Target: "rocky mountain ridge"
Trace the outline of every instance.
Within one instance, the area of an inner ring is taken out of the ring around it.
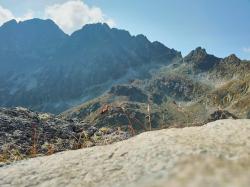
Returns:
[[[110,88],[115,83],[124,83],[131,79],[138,78],[143,79],[150,76],[150,71],[158,68],[163,65],[167,65],[176,59],[181,58],[181,54],[174,49],[170,49],[158,42],[150,42],[144,35],[131,36],[127,31],[111,28],[106,24],[95,24],[85,25],[83,28],[69,36],[63,33],[53,21],[47,20],[34,19],[18,23],[14,20],[8,22],[0,27],[0,38],[2,42],[0,46],[0,105],[6,107],[19,106],[28,107],[34,110],[57,113],[95,97],[100,95]]]
[[[148,104],[158,112],[152,112],[158,124],[161,118],[163,123],[169,118],[173,119],[177,118],[187,121],[195,121],[195,119],[186,119],[188,114],[179,113],[181,117],[175,115],[182,105],[196,104],[193,108],[201,118],[196,120],[203,123],[216,108],[229,109],[231,113],[239,112],[239,118],[249,116],[249,62],[241,60],[233,54],[223,59],[207,53],[205,49],[199,47],[183,58],[179,52],[173,49],[169,49],[159,42],[150,42],[144,35],[131,36],[128,31],[111,28],[105,24],[94,24],[86,25],[80,30],[69,36],[63,33],[53,21],[35,19],[17,23],[13,20],[4,24],[0,29],[0,38],[4,40],[0,47],[0,96],[0,105],[5,107],[16,106],[28,107],[36,111],[59,113],[83,103],[92,103],[97,100],[103,101],[92,105],[98,108],[117,102],[119,106],[123,100],[131,102],[128,105],[146,109]],[[169,106],[174,114],[167,113],[168,118],[162,117],[165,109],[170,111]],[[138,116],[140,121],[145,121],[145,111]],[[66,116],[67,112],[61,114]]]
[[[154,74],[151,78],[143,80],[134,80],[127,84],[113,86],[107,94],[69,110],[61,114],[62,117],[67,118],[75,117],[90,122],[99,126],[125,126],[131,122],[136,129],[140,130],[142,125],[147,126],[151,123],[154,128],[158,128],[174,126],[180,126],[186,124],[185,126],[200,125],[212,120],[223,119],[222,117],[214,118],[212,117],[214,113],[229,113],[232,118],[250,118],[250,88],[250,63],[247,61],[242,61],[233,54],[223,59],[215,57],[206,53],[205,49],[199,47],[181,60],[167,66],[165,66],[154,72]],[[104,114],[99,112],[104,105],[109,105],[109,110]],[[122,108],[124,110],[116,110]],[[150,114],[150,121],[148,118]]]

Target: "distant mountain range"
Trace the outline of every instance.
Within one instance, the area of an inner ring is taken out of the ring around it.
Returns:
[[[131,36],[127,31],[111,28],[106,24],[97,24],[85,25],[82,29],[75,32],[70,36],[66,34],[51,20],[32,19],[24,22],[16,22],[14,19],[4,24],[0,28],[0,105],[8,107],[13,106],[21,106],[28,107],[34,110],[59,113],[71,107],[101,95],[115,84],[121,83],[125,83],[133,79],[143,79],[151,77],[151,72],[174,62],[182,59],[181,53],[173,49],[170,49],[158,42],[150,42],[144,35]]]
[[[17,23],[14,19],[0,26],[0,106],[4,107],[21,106],[42,112],[61,113],[59,117],[66,120],[76,120],[99,127],[109,126],[113,128],[119,126],[127,127],[128,123],[133,123],[135,129],[148,128],[150,122],[154,129],[172,126],[179,126],[199,125],[214,120],[228,118],[250,118],[250,62],[239,58],[233,54],[225,58],[220,58],[207,53],[205,49],[199,47],[189,53],[186,57],[182,57],[181,53],[165,46],[159,42],[150,42],[144,35],[131,36],[128,31],[111,28],[105,24],[95,24],[85,25],[82,29],[75,32],[70,36],[66,34],[51,20],[32,19],[27,21]]]

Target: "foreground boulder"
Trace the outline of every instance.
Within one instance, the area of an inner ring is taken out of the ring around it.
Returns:
[[[167,186],[221,186],[248,187],[250,183],[250,120],[239,120],[227,119],[213,122],[201,127],[192,127],[180,129],[170,129],[143,133],[133,138],[110,145],[89,148],[80,150],[64,152],[44,157],[40,157],[22,161],[0,168],[0,186],[83,186],[87,187],[104,186],[137,186],[145,187],[156,186],[160,187]]]

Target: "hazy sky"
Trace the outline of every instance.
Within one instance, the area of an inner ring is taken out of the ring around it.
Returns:
[[[224,57],[232,53],[237,54],[240,58],[250,59],[250,0],[83,0],[11,0],[0,0],[0,24],[10,19],[25,20],[33,17],[46,18],[52,18],[65,32],[70,33],[75,30],[81,28],[85,23],[102,22],[106,22],[111,26],[125,29],[129,31],[133,34],[144,34],[152,41],[157,40],[163,43],[167,46],[181,51],[185,55],[191,50],[199,46],[206,48],[208,52],[220,57]]]

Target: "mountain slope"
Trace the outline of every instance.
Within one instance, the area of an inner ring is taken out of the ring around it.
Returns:
[[[35,66],[41,66],[45,63],[47,63],[48,59],[68,36],[60,30],[58,26],[51,20],[46,20],[35,19],[17,23],[14,19],[4,24],[0,28],[0,41],[1,39],[0,48],[0,56],[1,74],[4,73],[9,74],[14,72],[16,73],[25,72],[25,70],[33,70]]]
[[[83,104],[73,108],[61,114],[62,118],[77,118],[98,127],[107,126],[120,126],[124,128],[128,128],[128,124],[131,124],[135,130],[142,131],[150,129],[150,125],[154,128],[158,128],[178,126],[178,127],[196,125],[201,125],[209,121],[227,118],[250,118],[250,105],[249,101],[250,89],[250,62],[246,61],[242,61],[234,55],[222,59],[206,53],[205,49],[199,47],[193,51],[183,59],[167,66],[164,66],[158,69],[151,78],[144,80],[135,80],[129,84],[116,85],[112,87],[108,93],[102,96]]]
[[[149,72],[152,70],[181,58],[181,54],[173,49],[170,49],[158,42],[150,42],[144,35],[131,36],[127,31],[109,28],[107,24],[94,24],[84,26],[81,30],[77,31],[70,36],[65,34],[50,20],[42,20],[36,19],[18,23],[13,20],[3,25],[0,29],[0,36],[5,42],[0,45],[0,69],[5,73],[1,73],[0,90],[1,95],[0,106],[22,106],[29,107],[36,110],[57,113],[77,104],[81,103],[102,94],[115,83],[122,83],[135,78],[143,79],[151,76]]]

